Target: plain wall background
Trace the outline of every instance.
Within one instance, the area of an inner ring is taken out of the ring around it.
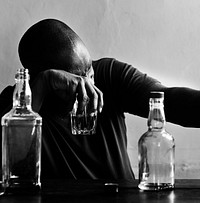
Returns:
[[[104,57],[113,57],[131,64],[149,75],[157,78],[164,84],[170,86],[187,86],[199,89],[200,83],[200,0],[122,0],[32,0],[0,0],[0,92],[6,85],[14,83],[14,75],[16,71],[21,65],[19,60],[17,51],[18,43],[22,35],[31,25],[44,18],[56,18],[65,22],[82,38],[89,50],[93,59]],[[176,178],[200,178],[200,129],[185,128],[167,123],[167,128],[170,133],[173,134],[176,142]],[[146,119],[142,119],[131,115],[126,115],[127,119],[129,143],[128,148],[133,169],[137,178],[137,143],[140,136],[147,130],[146,123]]]

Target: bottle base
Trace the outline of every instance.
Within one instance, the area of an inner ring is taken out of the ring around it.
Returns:
[[[156,183],[141,183],[138,185],[139,189],[144,190],[156,191],[163,190],[170,190],[174,189],[174,184],[168,183],[158,183],[160,184]]]
[[[18,182],[13,182],[9,184],[2,185],[3,192],[5,195],[10,194],[38,194],[40,192],[41,188],[41,184],[37,183],[38,184],[28,181],[22,181]]]

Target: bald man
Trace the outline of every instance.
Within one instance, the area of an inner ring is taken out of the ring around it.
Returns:
[[[30,81],[33,99],[33,109],[38,112],[43,117],[42,160],[42,178],[103,179],[134,179],[134,175],[131,166],[127,151],[127,140],[125,118],[125,112],[146,118],[148,116],[149,104],[148,105],[150,91],[163,91],[165,94],[165,111],[167,121],[188,127],[200,127],[200,121],[197,119],[200,114],[200,91],[181,87],[175,87],[171,88],[163,86],[160,82],[142,73],[132,66],[111,58],[103,58],[96,61],[92,60],[86,47],[77,34],[63,22],[55,19],[45,19],[35,24],[28,29],[22,37],[19,44],[19,55],[22,65],[30,71]],[[75,136],[71,134],[69,111],[71,111],[76,95],[78,96],[79,110],[81,113],[89,97],[90,104],[90,111],[98,111],[98,117],[96,134],[89,136]],[[13,87],[9,86],[1,93],[0,100],[0,110],[1,116],[11,108],[12,100]]]

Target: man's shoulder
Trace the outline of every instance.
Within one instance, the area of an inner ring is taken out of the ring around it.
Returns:
[[[8,107],[10,107],[12,104],[12,100],[14,87],[12,86],[7,86],[0,94],[0,116],[6,112]]]
[[[103,65],[105,65],[110,63],[117,60],[114,58],[105,57],[103,58],[97,59],[92,61],[92,65],[94,66]]]
[[[104,57],[106,58],[101,58],[97,60],[93,60],[92,63],[92,65],[95,71],[100,70],[108,71],[112,69],[112,70],[115,69],[115,71],[119,70],[119,71],[123,69],[124,67],[128,65],[128,64],[118,60],[114,58]]]
[[[8,86],[4,88],[0,94],[0,99],[4,99],[2,98],[7,99],[5,98],[10,99],[10,96],[11,98],[13,93],[14,87],[15,86]]]
[[[2,106],[6,106],[11,104],[9,103],[12,103],[13,96],[14,86],[7,86],[5,89],[4,88],[0,94],[0,110]]]

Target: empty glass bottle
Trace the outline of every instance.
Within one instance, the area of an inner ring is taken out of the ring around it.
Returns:
[[[140,137],[138,144],[139,171],[139,183],[138,187],[143,190],[158,190],[165,189],[174,188],[175,160],[174,162],[175,154],[175,147],[174,138],[170,134],[165,131],[165,124],[164,103],[163,105],[164,97],[164,92],[151,92],[150,99],[149,103],[150,107],[148,119],[148,131]]]
[[[15,76],[15,82],[16,80],[15,89],[13,95],[13,107],[8,113],[3,116],[1,120],[2,130],[2,185],[5,193],[31,193],[39,191],[41,185],[40,181],[41,161],[41,136],[42,118],[36,113],[32,111],[31,104],[31,92],[29,84],[29,75],[27,69],[19,69]]]

